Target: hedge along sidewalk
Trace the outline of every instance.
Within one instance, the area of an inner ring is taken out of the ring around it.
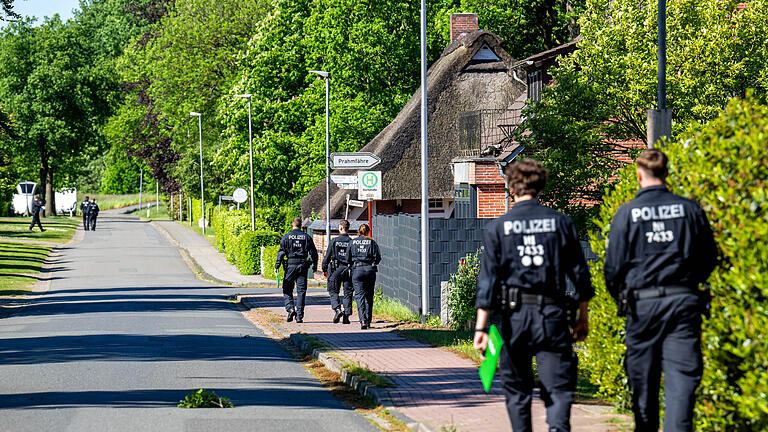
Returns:
[[[225,256],[217,250],[211,243],[196,232],[182,224],[172,221],[151,221],[151,225],[178,247],[185,250],[196,269],[205,279],[222,284],[248,287],[265,286],[276,286],[276,281],[264,277],[260,275],[242,275],[234,265],[228,262]],[[320,286],[324,283],[313,280],[308,280],[308,286]]]
[[[328,347],[326,358],[334,358],[366,368],[388,379],[395,387],[383,389],[389,396],[389,403],[396,409],[420,424],[419,430],[438,431],[442,429],[468,431],[507,431],[511,429],[507,416],[504,398],[497,380],[489,394],[483,392],[475,363],[454,353],[402,337],[395,333],[398,325],[392,322],[376,321],[369,330],[362,331],[356,316],[352,316],[352,325],[331,324],[332,313],[327,295],[314,292],[308,294],[303,324],[287,323],[282,320],[271,320],[269,324],[286,338],[297,339],[297,335],[305,335]],[[600,405],[576,404],[572,410],[573,431],[605,432],[619,430],[617,419],[621,424],[626,419],[612,413],[612,407]],[[282,297],[275,295],[240,296],[241,302],[253,312],[284,316]],[[533,420],[535,430],[546,430],[546,415],[543,402],[537,398],[533,401]]]

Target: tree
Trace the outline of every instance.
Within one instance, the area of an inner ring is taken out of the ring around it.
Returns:
[[[2,10],[2,14],[0,14],[0,21],[15,20],[22,18],[19,14],[13,11],[13,0],[0,0],[0,7]]]
[[[569,57],[561,59],[561,67],[552,71],[556,85],[544,90],[542,101],[530,107],[526,114],[528,135],[519,137],[552,172],[552,179],[545,195],[557,208],[576,215],[583,231],[589,229],[598,208],[578,206],[573,199],[601,200],[617,168],[616,163],[610,161],[612,151],[632,155],[632,150],[613,146],[616,140],[645,140],[646,109],[656,107],[656,1],[638,3],[632,0],[589,0],[580,22],[582,31],[577,51]],[[764,36],[768,29],[768,1],[752,1],[743,9],[737,9],[737,1],[706,0],[698,1],[669,2],[667,18],[668,44],[668,106],[673,112],[673,139],[688,128],[691,121],[705,121],[719,114],[730,97],[744,95],[749,88],[754,88],[757,96],[766,94],[768,72],[768,40]]]

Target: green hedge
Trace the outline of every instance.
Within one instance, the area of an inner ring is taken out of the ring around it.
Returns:
[[[276,279],[274,267],[277,259],[278,247],[277,245],[273,246],[269,246],[265,247],[263,256],[264,262],[264,271],[262,275],[266,278],[274,280]],[[282,282],[284,275],[284,271],[283,267],[280,267],[280,279]]]
[[[748,99],[731,101],[722,116],[702,126],[695,126],[685,138],[669,144],[665,151],[670,159],[669,189],[699,202],[707,214],[724,258],[724,264],[713,272],[709,280],[713,294],[712,315],[703,325],[704,376],[697,397],[695,429],[701,431],[768,431],[768,248],[766,244],[768,237],[768,196],[766,180],[768,176],[768,108]],[[590,307],[592,333],[585,344],[582,360],[592,382],[599,386],[602,395],[621,406],[629,406],[629,394],[623,366],[624,352],[624,322],[616,316],[616,306],[606,292],[601,260],[591,268],[597,294]],[[617,187],[606,196],[597,223],[602,230],[591,238],[592,249],[602,259],[605,253],[604,241],[614,211],[634,196],[637,188],[634,167],[629,166],[620,173]]]
[[[240,234],[237,239],[237,254],[236,265],[241,274],[259,274],[261,271],[260,257],[261,253],[261,246],[272,246],[279,243],[281,235],[275,232],[266,230],[259,231],[246,231]]]
[[[456,273],[450,275],[448,301],[450,327],[456,330],[462,330],[467,328],[468,323],[473,322],[476,318],[477,310],[475,306],[476,302],[477,288],[477,282],[479,274],[479,252],[469,254],[460,260]]]

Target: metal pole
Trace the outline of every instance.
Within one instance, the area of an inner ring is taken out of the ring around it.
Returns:
[[[660,111],[666,109],[666,0],[658,0],[658,15],[657,20],[658,44],[658,57],[657,61],[658,65],[657,69],[658,81],[658,106]]]
[[[156,179],[156,210],[159,211],[159,181],[158,183]]]
[[[421,23],[420,34],[421,56],[421,265],[422,303],[421,307],[422,317],[422,324],[426,324],[426,318],[428,311],[429,281],[429,225],[428,202],[428,175],[427,116],[427,81],[426,34],[426,0],[421,0],[421,4],[420,19]]]
[[[326,150],[326,200],[326,241],[330,242],[330,220],[331,216],[330,211],[330,174],[329,170],[330,150],[329,113],[329,84],[330,78],[329,76],[325,79],[326,107]]]
[[[204,192],[203,169],[202,135],[201,113],[191,112],[190,115],[198,118],[199,132],[199,141],[200,163],[200,173],[201,195],[201,212],[202,230],[202,234],[205,235],[205,226],[207,221],[205,217]]]
[[[174,203],[173,199],[174,199],[173,195],[175,194],[171,193],[170,196],[170,216],[172,221],[175,217],[174,210]]]
[[[140,188],[139,205],[139,209],[141,209],[142,201],[142,197],[143,179],[143,167],[140,171]]]
[[[192,215],[192,210],[191,212],[192,207],[191,196],[188,195],[188,217],[189,225],[191,228],[193,220]]]
[[[372,220],[372,212],[371,205],[372,201],[370,198],[367,200],[368,206],[368,223],[370,230],[369,236],[373,237]]]
[[[254,184],[253,171],[253,159],[252,136],[252,128],[251,105],[251,100],[252,96],[248,96],[248,101],[249,130],[249,138],[250,180],[250,202],[251,224],[251,230],[254,231],[255,229]]]

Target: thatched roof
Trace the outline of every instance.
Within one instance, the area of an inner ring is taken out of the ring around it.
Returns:
[[[481,30],[461,37],[446,48],[440,58],[429,68],[427,76],[428,96],[429,198],[448,198],[453,196],[453,178],[450,167],[451,160],[461,154],[459,144],[458,115],[462,112],[484,109],[507,109],[526,88],[512,78],[511,69],[514,61],[502,47],[500,38],[491,32]],[[420,88],[414,94],[394,120],[361,150],[374,153],[382,159],[381,163],[372,169],[382,171],[383,199],[420,199]],[[309,216],[313,211],[323,219],[325,215],[325,181],[321,181],[301,202],[302,216]],[[346,191],[331,185],[331,214],[333,218],[342,217],[344,210]],[[490,48],[496,59],[472,60],[482,48],[485,54]],[[355,170],[335,170],[332,174],[353,175]]]

